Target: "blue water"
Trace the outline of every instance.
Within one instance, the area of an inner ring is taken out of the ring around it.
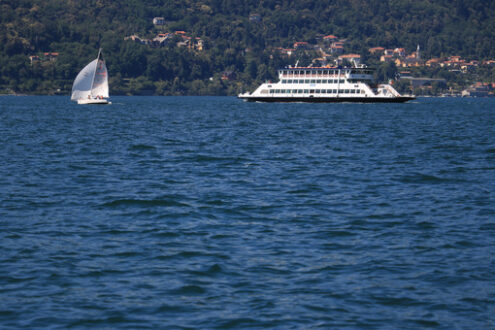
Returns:
[[[65,97],[20,97],[0,96],[0,328],[266,328],[289,329],[326,328],[461,328],[478,329],[495,328],[495,99],[422,99],[405,104],[257,104],[226,97],[114,97],[110,106],[76,106]]]

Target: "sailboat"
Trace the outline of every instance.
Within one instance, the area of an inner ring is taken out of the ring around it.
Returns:
[[[101,47],[98,53],[98,57],[83,68],[76,77],[73,84],[71,98],[72,101],[77,101],[78,104],[112,104],[108,100],[109,96],[108,77],[108,72],[104,60],[101,56]]]

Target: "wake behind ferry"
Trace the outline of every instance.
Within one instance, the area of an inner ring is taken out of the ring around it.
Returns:
[[[272,102],[352,102],[373,103],[377,102],[394,103],[400,103],[415,99],[413,96],[399,94],[390,84],[373,84],[373,77],[374,69],[365,67],[346,68],[330,67],[289,67],[278,70],[279,81],[275,83],[267,82],[262,84],[252,93],[239,94],[238,97],[246,101]]]

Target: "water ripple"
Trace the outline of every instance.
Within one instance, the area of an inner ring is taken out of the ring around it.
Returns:
[[[495,166],[493,99],[422,99],[408,104],[250,104],[229,97],[117,97],[113,105],[99,109],[70,104],[66,97],[0,97],[0,329],[37,328],[275,328],[279,329],[334,328],[494,328],[495,278],[494,240]]]

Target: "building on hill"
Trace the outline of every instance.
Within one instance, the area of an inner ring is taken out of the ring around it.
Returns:
[[[425,65],[429,67],[436,67],[440,66],[440,63],[444,60],[441,58],[433,58],[431,59],[426,61]]]
[[[164,46],[170,41],[171,37],[172,37],[170,33],[160,33],[154,38],[152,40],[151,44],[154,46],[160,47]]]
[[[394,49],[394,55],[398,57],[404,57],[406,56],[406,52],[404,48],[398,48]]]
[[[394,59],[393,55],[383,55],[380,57],[380,61],[383,62],[389,63],[394,61]]]
[[[323,37],[323,41],[330,44],[338,40],[338,37],[334,35],[328,35]]]
[[[141,38],[137,35],[132,35],[127,37],[126,38],[125,36],[124,41],[128,41],[129,40],[138,43],[146,45],[153,43],[151,41],[147,39],[143,39]]]
[[[202,39],[198,37],[196,37],[195,40],[194,46],[193,48],[198,51],[203,51],[204,47],[204,43]]]
[[[294,49],[299,50],[309,50],[311,48],[308,42],[295,42],[293,45]]]
[[[45,52],[44,55],[44,59],[47,61],[55,61],[59,55],[59,53],[57,52]]]
[[[153,20],[153,24],[156,26],[161,26],[165,25],[165,21],[164,17],[154,17]]]
[[[35,63],[52,62],[56,60],[58,58],[59,54],[58,52],[45,52],[41,55],[33,55],[29,56],[30,64],[32,65]]]
[[[396,58],[394,62],[397,67],[417,67],[424,66],[424,61],[423,61],[420,59],[415,58],[415,56],[409,56],[405,58]]]
[[[368,52],[374,55],[375,54],[383,54],[383,53],[385,50],[385,48],[381,47],[372,47],[374,48],[369,48]]]
[[[358,65],[361,63],[361,56],[358,54],[344,54],[346,55],[341,55],[338,57],[338,61],[340,65],[341,64],[345,61],[347,61],[357,66]]]
[[[344,53],[344,42],[338,41],[333,41],[329,49],[330,53],[335,56],[340,55]]]
[[[495,87],[495,83],[487,83],[477,82],[469,87],[465,90],[463,90],[461,95],[464,97],[491,97],[495,96],[494,93]]]
[[[33,55],[29,56],[31,66],[32,65],[35,63],[37,63],[41,61],[40,57],[36,55]]]

